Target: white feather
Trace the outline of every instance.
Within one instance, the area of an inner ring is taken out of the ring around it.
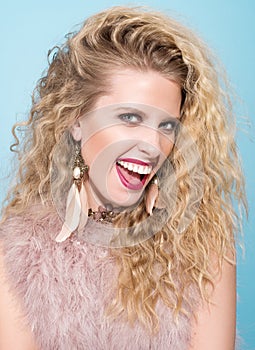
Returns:
[[[81,207],[80,220],[78,230],[78,232],[82,231],[87,222],[88,218],[88,205],[87,194],[85,188],[85,187],[82,182],[80,193],[80,199]]]
[[[146,197],[145,202],[146,210],[149,215],[152,215],[152,210],[155,206],[159,193],[157,184],[152,183],[149,188]]]
[[[66,240],[78,226],[80,221],[81,207],[81,202],[79,192],[77,187],[74,182],[70,189],[67,197],[66,210],[65,220],[61,230],[57,237],[56,238],[56,242],[62,242]]]

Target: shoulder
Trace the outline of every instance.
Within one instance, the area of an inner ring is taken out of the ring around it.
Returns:
[[[47,247],[54,246],[54,240],[50,238],[58,229],[60,222],[58,215],[55,212],[47,210],[40,206],[36,206],[17,215],[8,217],[0,226],[0,349],[7,350],[11,349],[24,350],[32,350],[36,349],[33,338],[31,317],[29,313],[33,303],[33,291],[36,283],[41,277],[41,273],[38,274],[42,259],[42,254],[48,251]]]
[[[222,267],[221,272],[217,277],[212,291],[210,303],[204,302],[201,304],[197,314],[196,320],[194,320],[192,330],[192,340],[190,350],[215,349],[221,350],[230,349],[234,349],[235,345],[236,319],[236,269],[235,265],[227,261],[224,261]]]
[[[51,251],[54,249],[54,240],[50,237],[56,232],[57,228],[58,217],[54,215],[33,208],[30,210],[18,215],[7,218],[0,226],[0,233],[1,255],[2,263],[5,268],[4,275],[7,277],[10,284],[16,293],[24,296],[30,287],[31,284],[38,274],[38,267],[44,255],[48,257],[52,255]]]
[[[5,263],[4,262],[2,245],[0,241],[0,348],[3,350],[15,349],[20,350],[35,350],[36,348],[33,339],[32,334],[29,329],[25,324],[22,309],[17,296],[15,295],[10,286],[7,276]]]
[[[40,205],[36,205],[31,207],[23,212],[9,217],[0,224],[0,241],[4,244],[10,241],[13,245],[17,239],[21,245],[23,241],[31,239],[34,237],[40,237],[43,239],[47,234],[47,237],[54,235],[56,230],[60,227],[61,221],[57,213],[53,209]]]

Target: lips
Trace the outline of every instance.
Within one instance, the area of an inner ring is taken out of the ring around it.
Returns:
[[[142,189],[152,170],[152,165],[136,159],[132,159],[128,158],[129,159],[119,159],[116,163],[116,169],[121,182],[125,187],[131,190],[140,190]]]

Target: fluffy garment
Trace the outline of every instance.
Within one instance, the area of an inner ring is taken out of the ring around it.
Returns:
[[[26,320],[33,333],[39,350],[77,350],[81,349],[110,350],[121,349],[140,350],[144,349],[167,350],[185,350],[189,341],[190,326],[188,318],[181,314],[177,323],[174,322],[171,310],[159,302],[157,307],[160,323],[160,332],[155,335],[150,335],[138,321],[133,327],[123,320],[119,319],[112,320],[105,315],[105,308],[115,294],[114,286],[118,276],[118,272],[114,258],[109,255],[109,250],[89,243],[67,240],[61,244],[54,241],[61,228],[61,222],[56,214],[52,212],[36,218],[33,213],[8,219],[0,228],[0,235],[4,250],[4,258],[10,285],[16,295],[22,301]]]

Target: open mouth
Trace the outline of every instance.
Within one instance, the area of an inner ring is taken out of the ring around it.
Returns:
[[[118,160],[116,163],[116,167],[120,180],[125,187],[132,190],[141,190],[146,182],[152,170],[152,166],[148,164],[141,161],[133,160]]]

